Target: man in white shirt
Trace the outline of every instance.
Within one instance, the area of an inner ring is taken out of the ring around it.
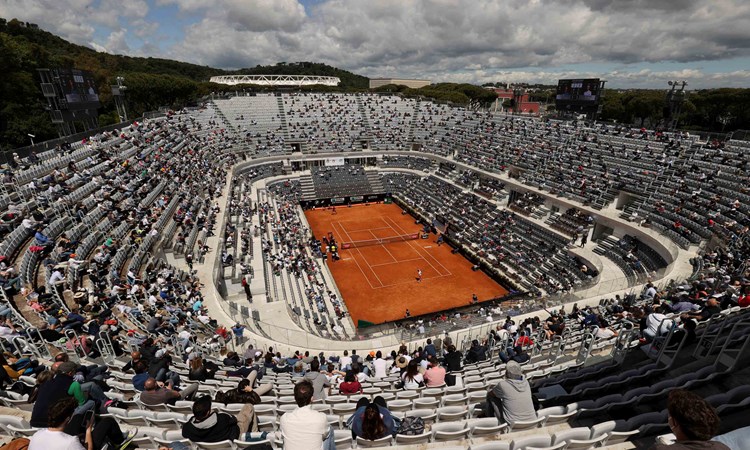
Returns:
[[[82,446],[78,436],[73,436],[66,433],[63,430],[70,420],[75,409],[75,401],[71,399],[64,399],[51,405],[49,412],[49,428],[39,430],[31,437],[28,448],[30,450],[47,450],[51,449],[60,450],[84,450],[87,448]],[[94,442],[92,435],[93,420],[86,428],[86,442],[88,450],[92,450]]]
[[[344,353],[340,360],[340,368],[342,371],[345,370],[349,370],[351,366],[352,360],[347,350],[344,350]]]
[[[379,379],[387,377],[387,363],[382,357],[382,352],[377,350],[376,355],[376,359],[372,363],[374,369],[374,373],[373,378]]]
[[[308,380],[302,380],[295,385],[294,394],[298,409],[283,415],[280,420],[280,432],[283,438],[285,450],[335,450],[334,434],[325,414],[312,409],[313,386]]]

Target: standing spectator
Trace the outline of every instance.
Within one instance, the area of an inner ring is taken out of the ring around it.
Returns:
[[[250,288],[249,281],[247,280],[247,276],[243,276],[242,281],[242,285],[248,301],[251,302],[252,300],[252,294]]]
[[[244,342],[244,338],[243,336],[245,328],[244,326],[238,323],[236,323],[231,329],[235,337],[235,339],[238,344],[242,344]]]
[[[299,409],[284,414],[280,420],[280,431],[283,437],[285,450],[291,450],[335,450],[334,433],[328,422],[325,414],[312,409],[313,386],[308,380],[302,380],[294,387],[294,397]]]

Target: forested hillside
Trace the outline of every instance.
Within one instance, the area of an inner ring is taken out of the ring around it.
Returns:
[[[34,134],[37,142],[56,137],[56,131],[50,120],[39,84],[38,68],[73,68],[87,70],[94,74],[102,105],[99,118],[101,125],[115,123],[117,119],[109,88],[117,76],[124,76],[128,87],[127,107],[131,117],[137,117],[148,111],[164,107],[178,108],[195,102],[208,94],[246,89],[269,90],[258,86],[227,86],[208,82],[211,76],[225,74],[302,74],[340,77],[342,83],[337,87],[309,87],[304,90],[341,91],[353,92],[367,90],[369,81],[366,77],[320,63],[308,62],[285,62],[230,71],[165,59],[133,57],[108,54],[68,42],[57,36],[19,21],[0,19],[0,150],[8,150],[29,144],[28,132]],[[750,89],[710,89],[690,92],[680,120],[680,128],[721,132],[750,128]],[[608,90],[604,102],[602,119],[638,125],[656,126],[661,118],[665,90],[644,90],[618,91]],[[488,104],[496,99],[494,93],[470,84],[440,83],[418,89],[390,85],[379,88],[377,92],[392,92],[411,97],[420,96],[476,107]],[[537,88],[531,97],[536,100],[554,102],[554,90]]]
[[[131,117],[139,117],[143,112],[165,107],[181,107],[213,92],[234,90],[238,88],[209,83],[210,76],[236,73],[259,74],[300,74],[336,76],[342,80],[341,89],[366,89],[369,80],[365,77],[320,63],[281,63],[271,66],[262,66],[234,71],[229,71],[166,59],[133,57],[108,54],[68,42],[50,33],[15,20],[0,19],[0,149],[6,150],[30,144],[27,133],[35,134],[37,142],[58,136],[45,108],[46,102],[41,93],[37,68],[73,68],[91,71],[94,75],[102,104],[100,111],[100,125],[114,124],[117,119],[109,85],[115,84],[115,77],[124,76],[128,88],[127,107]]]

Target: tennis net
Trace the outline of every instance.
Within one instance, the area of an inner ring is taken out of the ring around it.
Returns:
[[[419,238],[418,232],[413,234],[404,235],[375,239],[344,242],[341,243],[341,248],[344,249],[353,248],[357,248],[376,245],[382,245],[394,242],[398,242],[411,240],[415,240]]]

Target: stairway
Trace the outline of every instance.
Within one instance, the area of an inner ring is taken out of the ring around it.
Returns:
[[[414,138],[415,130],[418,118],[420,114],[420,109],[421,111],[420,104],[421,104],[420,99],[417,99],[412,118],[407,134],[407,143],[408,147],[406,148],[411,148],[411,144],[414,142]]]
[[[359,138],[362,140],[372,141],[372,130],[366,110],[364,104],[360,95],[356,95],[356,100],[358,107],[359,112],[362,118],[364,127],[366,131],[364,135]]]
[[[593,252],[600,255],[605,255],[608,250],[613,250],[619,246],[619,239],[611,235],[610,235],[605,238],[598,241],[598,247],[594,248]]]
[[[384,193],[386,192],[383,184],[378,172],[374,170],[366,171],[366,176],[369,184],[371,188],[371,192],[374,194]]]
[[[277,102],[279,111],[283,134],[285,139],[287,140],[290,138],[288,124],[286,119],[286,115],[284,107],[283,99],[281,96],[277,96]]]
[[[305,175],[300,178],[300,187],[302,195],[302,199],[309,200],[313,200],[317,198],[316,193],[311,175]]]

